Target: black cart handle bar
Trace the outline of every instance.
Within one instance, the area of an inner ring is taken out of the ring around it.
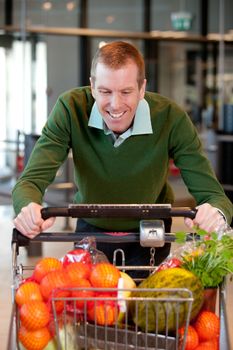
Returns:
[[[42,218],[45,219],[52,217],[61,217],[84,218],[126,218],[149,219],[162,219],[174,217],[187,217],[193,219],[195,217],[197,210],[189,208],[172,208],[170,204],[103,204],[71,204],[67,207],[51,207],[43,208],[41,212],[42,214]]]

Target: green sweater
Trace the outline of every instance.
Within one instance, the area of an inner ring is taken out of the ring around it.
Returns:
[[[103,130],[89,127],[88,122],[90,114],[94,101],[89,87],[75,88],[61,95],[53,109],[23,173],[13,190],[13,201],[16,214],[30,202],[42,203],[44,193],[49,184],[53,182],[58,169],[67,157],[70,149],[72,150],[74,166],[74,179],[78,190],[74,198],[74,203],[141,203],[174,203],[174,194],[168,183],[169,163],[170,158],[174,159],[176,166],[180,168],[182,177],[189,191],[193,195],[198,205],[207,202],[223,211],[230,223],[233,212],[232,204],[225,195],[204,153],[196,130],[187,114],[172,101],[155,93],[146,92],[145,98],[149,105],[150,109],[153,134],[132,136],[125,140],[119,147],[115,148],[110,135],[106,136]],[[87,219],[96,226],[110,230],[128,230],[138,227],[138,221],[125,219],[104,219]]]

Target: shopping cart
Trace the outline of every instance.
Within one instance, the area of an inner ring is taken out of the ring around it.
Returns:
[[[52,304],[54,327],[57,341],[56,348],[70,350],[86,350],[103,349],[110,350],[147,349],[180,350],[185,349],[185,343],[190,317],[193,299],[191,291],[185,288],[173,289],[162,289],[158,290],[148,288],[141,290],[142,295],[134,298],[133,293],[126,298],[123,292],[133,292],[132,289],[118,289],[106,288],[98,290],[100,297],[53,297]],[[51,217],[71,217],[76,218],[101,217],[116,218],[127,217],[140,219],[140,233],[129,233],[123,236],[110,236],[103,233],[97,236],[98,242],[110,242],[119,243],[123,241],[140,242],[142,246],[151,247],[152,263],[156,247],[163,246],[165,242],[174,242],[176,236],[164,232],[163,219],[174,217],[195,217],[196,211],[189,208],[173,208],[169,205],[114,205],[91,204],[87,205],[71,205],[66,208],[42,208],[42,215],[44,219]],[[33,266],[18,265],[17,259],[21,247],[28,246],[29,240],[14,229],[12,240],[12,268],[13,276],[12,297],[13,301],[12,316],[9,335],[8,350],[20,349],[17,337],[19,322],[18,311],[14,296],[16,290],[27,273],[33,270]],[[229,350],[226,321],[224,284],[220,289],[219,307],[220,321],[221,319],[220,350]],[[39,242],[76,242],[83,238],[76,233],[41,233],[32,241]],[[95,312],[91,322],[88,316],[88,306],[94,303],[94,310],[98,310],[99,300],[104,306],[102,313],[103,322],[99,322],[98,315],[99,311]],[[137,269],[152,271],[157,267],[153,266],[117,266],[125,271]],[[145,326],[142,330],[138,325],[139,309],[143,302],[144,308]],[[183,342],[179,341],[180,314],[184,314],[185,309],[184,335]],[[154,327],[153,331],[146,326],[150,324],[150,308],[152,304],[155,310]],[[109,323],[108,312],[109,303],[114,306],[111,312],[115,322]],[[58,313],[56,307],[56,302],[63,303],[63,313]],[[118,315],[119,308],[124,311],[123,321],[119,322]],[[81,299],[83,304],[82,313],[76,306]],[[132,304],[134,309],[134,322],[132,322],[130,311]],[[157,292],[156,296],[150,296],[152,291]],[[186,240],[193,239],[188,233]],[[161,312],[163,308],[163,319],[161,322]],[[90,236],[90,232],[85,232],[86,236]],[[61,324],[63,332],[61,337]]]

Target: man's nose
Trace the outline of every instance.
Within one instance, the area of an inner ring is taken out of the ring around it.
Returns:
[[[121,98],[119,94],[113,94],[111,100],[111,104],[112,108],[114,108],[116,110],[120,107],[121,103]]]

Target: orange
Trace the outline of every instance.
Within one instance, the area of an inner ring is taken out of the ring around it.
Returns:
[[[50,341],[51,337],[50,333],[47,327],[42,328],[34,331],[28,330],[25,327],[21,326],[20,327],[18,332],[18,336],[19,340],[22,344],[27,350],[41,350],[45,348],[49,341]]]
[[[56,270],[62,269],[63,267],[63,266],[62,262],[55,258],[51,257],[44,257],[46,258],[42,258],[36,265],[33,274],[33,278],[34,278],[36,282],[40,283],[43,277],[49,272]]]
[[[194,349],[197,350],[219,350],[219,340],[220,339],[216,338],[215,339],[199,343],[199,345]]]
[[[29,330],[34,330],[45,327],[48,323],[50,319],[49,309],[45,303],[46,302],[40,301],[30,301],[22,305],[19,312],[20,318],[20,320],[23,326]]]
[[[118,281],[120,277],[120,272],[115,266],[110,263],[102,262],[103,263],[98,263],[94,265],[93,266],[90,277],[90,281],[93,287],[100,288],[116,288],[118,284]]]
[[[199,337],[200,342],[204,341],[211,340],[218,337],[220,332],[220,321],[218,316],[214,313],[210,311],[201,311],[198,316],[194,324],[193,325],[197,332]]]
[[[99,325],[113,325],[117,322],[119,313],[116,301],[112,300],[108,300],[108,299],[111,295],[110,293],[107,297],[107,293],[104,293],[103,298],[102,300],[94,300],[91,302],[89,304],[87,311],[88,320],[93,322]],[[100,293],[97,298],[101,297]]]
[[[57,270],[49,272],[42,280],[40,284],[40,286],[41,292],[44,298],[44,299],[48,301],[48,305],[50,312],[54,312],[58,313],[62,312],[65,306],[66,299],[70,294],[70,290],[66,288],[69,287],[71,282],[70,281],[68,276],[64,269],[60,270]],[[58,300],[53,300],[53,298],[62,298]],[[53,308],[54,306],[55,310]]]
[[[185,350],[195,350],[199,343],[199,338],[197,333],[194,327],[190,325],[189,324],[187,331],[185,346]],[[184,335],[185,327],[181,327],[179,330],[180,339],[180,343],[183,344]]]
[[[71,293],[71,297],[74,298],[81,298],[83,299],[78,299],[74,301],[74,305],[72,301],[72,304],[76,309],[81,310],[82,310],[89,307],[88,306],[92,298],[93,299],[95,295],[95,294],[94,290],[89,289],[92,287],[90,282],[88,280],[84,279],[78,279],[80,280],[76,280],[74,284],[71,286],[77,287],[77,289],[73,289]],[[90,300],[88,299],[87,298],[90,298]]]
[[[70,290],[66,289],[62,290],[56,289],[52,294],[52,298],[49,299],[47,304],[50,311],[50,313],[52,313],[56,312],[56,314],[60,314],[63,310],[67,304],[68,299],[67,299],[70,295]],[[56,299],[56,300],[54,299],[55,297]]]
[[[65,288],[69,286],[70,285],[70,281],[68,276],[64,269],[60,269],[62,270],[57,270],[49,272],[41,281],[40,286],[41,293],[45,300],[48,300],[52,295],[53,290],[55,290],[59,288]]]
[[[78,279],[78,280],[81,278],[88,279],[90,275],[91,271],[91,267],[89,264],[85,264],[81,262],[75,262],[66,266],[66,271],[69,277],[72,282]]]
[[[40,287],[36,282],[28,281],[30,282],[25,282],[19,286],[19,287],[16,292],[15,299],[16,302],[18,306],[22,306],[25,303],[31,300],[33,300],[42,301],[43,299],[40,289]]]

